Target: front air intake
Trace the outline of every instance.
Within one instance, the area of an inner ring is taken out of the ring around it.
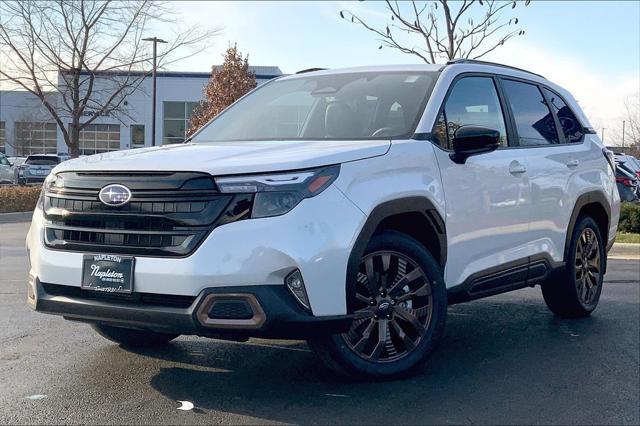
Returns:
[[[223,299],[219,300],[215,300],[211,306],[208,313],[209,318],[216,319],[249,319],[253,317],[254,313],[249,303],[245,300],[226,300]]]
[[[260,328],[266,322],[266,315],[255,295],[247,293],[227,293],[223,294],[209,293],[204,296],[196,311],[196,316],[198,320],[203,327],[220,329],[245,329],[247,330]]]

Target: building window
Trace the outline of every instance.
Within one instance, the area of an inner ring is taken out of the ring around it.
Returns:
[[[193,111],[198,104],[198,102],[163,102],[163,144],[169,144],[182,143],[186,138],[186,132],[189,127],[189,122]]]
[[[5,146],[6,142],[5,129],[5,122],[0,121],[0,151],[1,153],[5,153],[6,148]]]
[[[57,127],[55,123],[37,122],[15,122],[15,140],[16,154],[19,156],[25,156],[33,154],[53,154],[57,153]]]
[[[112,151],[120,150],[120,125],[116,124],[90,124],[80,131],[80,135],[79,146],[81,155],[90,155]]]
[[[145,146],[145,125],[134,124],[130,126],[131,133],[130,148],[141,148]]]

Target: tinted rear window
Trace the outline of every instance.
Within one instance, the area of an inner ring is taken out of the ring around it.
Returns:
[[[59,164],[59,160],[57,157],[43,156],[29,156],[25,162],[25,164],[36,165],[55,165]]]
[[[516,124],[519,140],[521,146],[535,146],[560,143],[554,119],[538,87],[534,85],[511,80],[503,80],[503,86],[512,110]]]

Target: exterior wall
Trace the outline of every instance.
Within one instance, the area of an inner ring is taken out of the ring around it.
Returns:
[[[131,125],[144,125],[144,138],[145,146],[152,146],[152,77],[145,77],[136,90],[125,98],[126,105],[124,113],[98,117],[91,124],[107,124],[118,125],[120,129],[119,149],[131,149]],[[203,89],[209,80],[211,73],[167,72],[158,72],[157,81],[156,120],[156,145],[162,145],[163,134],[164,102],[199,102],[203,97]],[[45,122],[55,122],[36,97],[25,91],[15,91],[0,91],[0,121],[4,122],[6,145],[5,153],[9,156],[15,155],[15,123],[22,121]],[[261,84],[282,74],[278,67],[251,67],[256,74],[257,82]],[[96,90],[105,89],[105,93],[109,92],[108,88],[114,77],[110,76],[106,78],[98,78],[95,84]],[[58,127],[57,134],[57,152],[68,152],[61,130]],[[63,101],[60,92],[52,92],[50,96],[56,105]],[[64,90],[63,80],[59,78],[59,87]]]
[[[13,155],[15,151],[16,142],[16,122],[54,122],[45,107],[41,104],[40,100],[28,92],[24,91],[0,91],[0,122],[4,122],[5,136],[5,150],[8,155]],[[52,102],[57,103],[57,93],[53,92],[49,95]]]

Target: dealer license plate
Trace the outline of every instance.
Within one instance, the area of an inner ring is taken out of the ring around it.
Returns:
[[[111,293],[131,293],[133,289],[134,263],[134,258],[130,256],[126,256],[103,254],[83,255],[83,267],[81,288],[89,290]]]

